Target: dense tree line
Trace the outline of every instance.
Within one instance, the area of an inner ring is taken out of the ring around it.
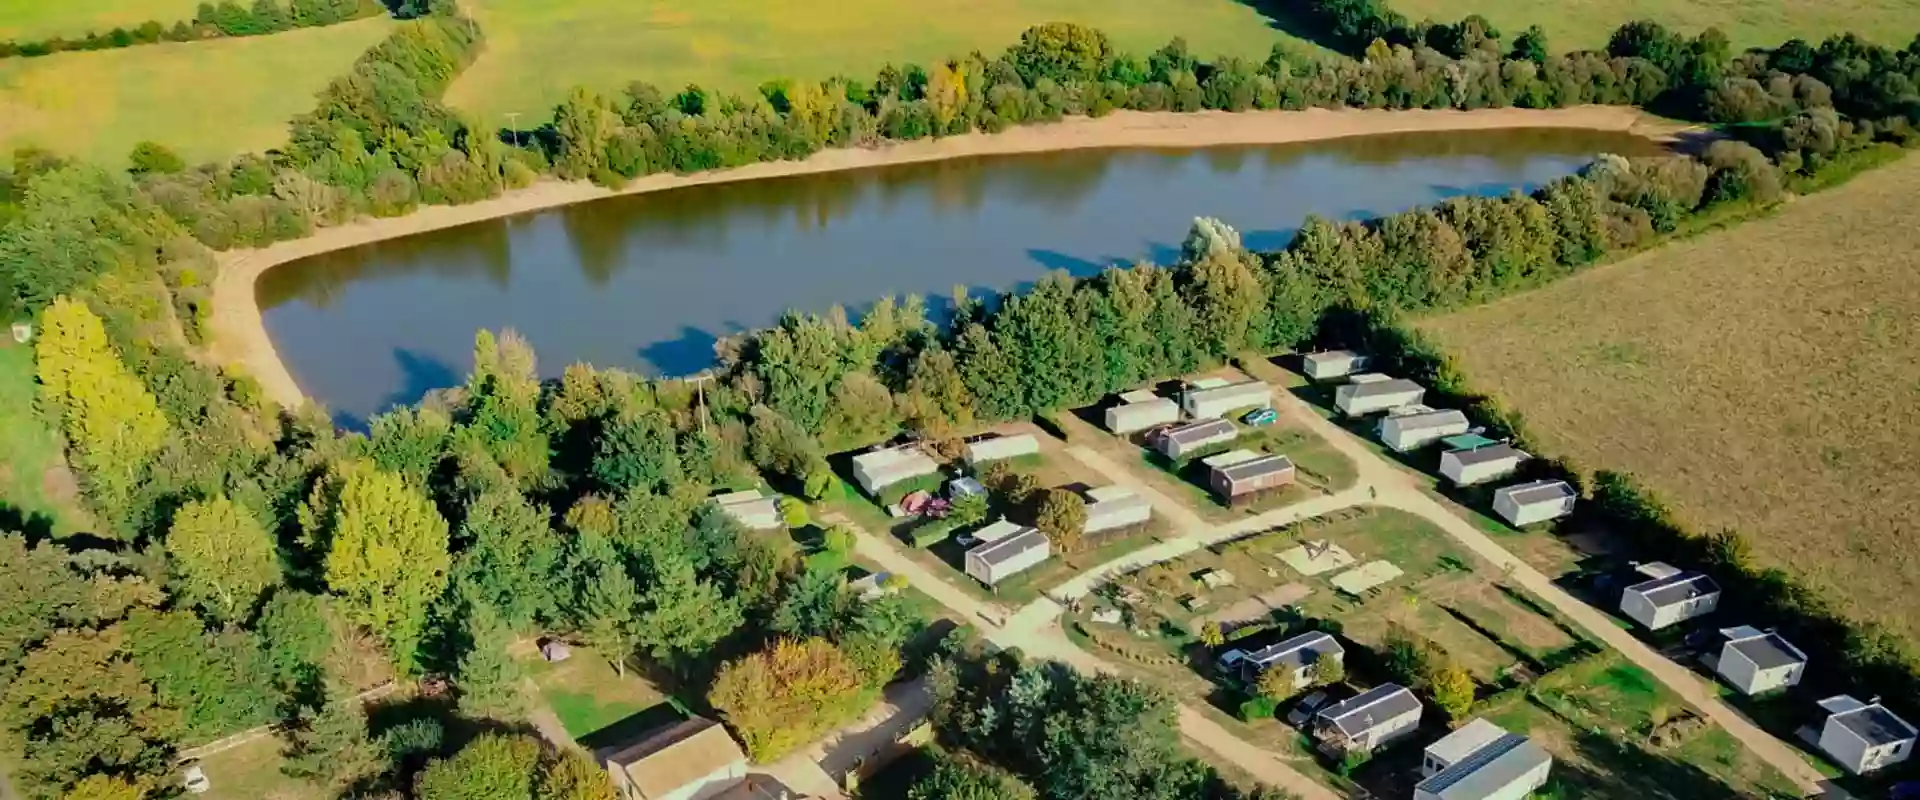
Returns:
[[[1021,662],[1016,652],[990,656],[936,661],[928,676],[935,701],[933,721],[940,743],[965,757],[946,757],[910,790],[912,800],[1096,800],[1123,797],[1144,800],[1277,800],[1288,795],[1269,789],[1248,793],[1225,782],[1213,769],[1181,752],[1174,699],[1163,690],[1131,678],[1081,674],[1057,662]]]
[[[223,0],[218,4],[202,2],[192,19],[176,21],[169,25],[155,19],[132,27],[116,27],[105,33],[91,32],[81,38],[52,37],[42,40],[0,40],[0,58],[44,56],[64,52],[114,49],[165,42],[185,42],[216,38],[266,35],[306,27],[322,27],[383,13],[383,7],[368,0],[289,0],[284,4],[276,0],[254,0],[250,6],[243,6],[233,0]]]

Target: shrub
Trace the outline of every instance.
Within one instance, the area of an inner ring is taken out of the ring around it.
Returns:
[[[1275,699],[1264,695],[1250,698],[1239,705],[1238,714],[1242,720],[1250,722],[1263,719],[1270,719],[1274,718],[1278,703]]]

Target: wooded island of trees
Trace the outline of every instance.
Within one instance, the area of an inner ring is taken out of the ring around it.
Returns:
[[[919,622],[898,600],[863,601],[785,542],[747,533],[704,501],[713,492],[762,482],[813,501],[841,490],[827,455],[905,434],[945,442],[987,423],[1082,406],[1140,382],[1351,333],[1342,320],[1475,303],[1555,279],[1670,235],[1768,207],[1791,186],[1814,186],[1915,138],[1920,40],[1900,51],[1848,37],[1733,55],[1715,32],[1684,38],[1646,22],[1622,27],[1608,51],[1551,56],[1537,30],[1506,44],[1481,20],[1410,27],[1375,4],[1325,3],[1331,28],[1363,52],[1346,62],[1276,51],[1266,62],[1195,60],[1178,41],[1144,58],[1116,52],[1099,32],[1069,24],[1035,27],[1003,55],[884,70],[872,81],[778,82],[749,98],[635,85],[616,100],[578,91],[527,136],[475,126],[437,99],[484,42],[455,7],[423,7],[295,121],[283,151],[188,168],[159,145],[143,146],[130,174],[25,150],[0,180],[0,269],[14,313],[38,320],[34,343],[43,414],[60,429],[94,524],[87,534],[56,537],[34,520],[0,537],[0,739],[23,754],[15,779],[32,797],[137,798],[166,784],[178,750],[262,723],[283,722],[289,772],[343,796],[603,798],[610,790],[590,763],[549,751],[517,730],[519,667],[506,648],[536,635],[565,635],[625,664],[630,653],[662,668],[721,716],[758,759],[774,758],[859,713],[903,667],[901,650]],[[715,382],[703,388],[577,364],[544,382],[524,341],[482,331],[466,383],[342,433],[317,409],[276,409],[249,376],[209,363],[201,348],[215,251],[292,238],[363,215],[401,215],[425,203],[469,203],[549,175],[615,184],[646,173],[716,168],[854,146],[1128,109],[1564,106],[1587,102],[1653,104],[1744,125],[1697,157],[1607,158],[1531,194],[1463,198],[1362,223],[1309,219],[1285,249],[1255,254],[1220,222],[1197,220],[1176,264],[1114,268],[1086,280],[1051,275],[1018,297],[958,297],[951,322],[931,323],[920,298],[884,299],[863,317],[797,315],[721,344]],[[933,661],[944,738],[1009,770],[944,763],[916,797],[1227,797],[1215,776],[1173,749],[1169,700],[1138,684],[1024,664],[969,678],[964,661]],[[431,716],[371,722],[353,695],[389,677],[448,676],[459,727]],[[1908,651],[1887,645],[1870,665],[1911,675]]]

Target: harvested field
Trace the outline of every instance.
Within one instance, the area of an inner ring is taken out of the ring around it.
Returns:
[[[1676,244],[1520,296],[1419,324],[1457,357],[1473,385],[1506,398],[1550,454],[1569,456],[1582,466],[1630,470],[1663,497],[1686,522],[1700,531],[1737,530],[1749,537],[1763,563],[1793,571],[1854,616],[1878,620],[1919,642],[1920,551],[1911,546],[1920,515],[1920,358],[1920,281],[1920,158],[1909,157],[1828,192],[1796,200],[1777,216]]]
[[[1532,24],[1543,26],[1553,50],[1604,49],[1611,32],[1623,22],[1648,18],[1690,34],[1715,25],[1728,35],[1736,49],[1751,46],[1775,46],[1794,36],[1816,42],[1835,33],[1856,32],[1888,46],[1903,47],[1920,29],[1920,4],[1883,0],[1588,0],[1561,0],[1547,4],[1517,0],[1393,0],[1391,6],[1416,20],[1426,17],[1452,22],[1474,12],[1485,16],[1510,39]]]
[[[769,79],[821,79],[844,74],[868,82],[883,64],[929,63],[978,49],[993,55],[1014,42],[1025,27],[1056,20],[1092,25],[1112,35],[1119,47],[1144,55],[1179,34],[1188,38],[1193,53],[1209,57],[1222,53],[1259,58],[1282,36],[1251,6],[1230,0],[938,0],[932,3],[897,0],[846,0],[834,3],[768,3],[751,0],[632,2],[625,0],[476,0],[464,4],[488,34],[487,50],[450,90],[449,103],[504,125],[502,115],[517,111],[521,125],[538,124],[575,85],[613,93],[632,81],[648,81],[671,93],[692,82],[730,92],[751,91]]]
[[[133,28],[152,19],[170,27],[176,21],[194,18],[199,0],[0,0],[0,40],[35,40],[56,36],[75,38],[94,32],[106,33],[115,27]]]
[[[290,118],[313,107],[314,97],[327,82],[344,73],[360,54],[384,37],[395,23],[381,17],[321,28],[304,29],[266,36],[164,44],[0,61],[0,153],[30,144],[120,168],[134,144],[147,139],[169,146],[192,162],[260,150],[285,143]]]

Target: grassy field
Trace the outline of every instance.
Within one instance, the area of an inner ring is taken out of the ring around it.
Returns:
[[[449,101],[504,125],[503,113],[520,112],[522,124],[544,119],[575,84],[613,92],[632,80],[645,80],[670,89],[692,82],[729,90],[749,90],[774,77],[824,78],[845,73],[867,80],[885,63],[928,62],[977,49],[996,54],[1030,25],[1059,20],[1094,25],[1112,35],[1120,46],[1143,54],[1182,34],[1198,54],[1264,55],[1281,34],[1248,5],[1230,0],[989,0],[846,0],[837,3],[761,2],[754,0],[669,0],[639,4],[628,0],[475,0],[465,3],[488,34],[488,51],[452,88]]]
[[[1543,27],[1554,50],[1604,48],[1613,29],[1629,20],[1648,19],[1691,33],[1715,25],[1728,35],[1736,47],[1773,46],[1796,36],[1815,42],[1831,34],[1853,31],[1890,46],[1902,47],[1920,32],[1920,4],[1895,0],[1601,0],[1561,0],[1545,5],[1525,0],[1392,0],[1391,6],[1416,20],[1426,17],[1449,22],[1477,12],[1490,20],[1510,38],[1534,23]]]
[[[111,164],[123,164],[132,146],[143,139],[162,142],[194,161],[272,147],[285,141],[289,119],[312,106],[314,95],[331,79],[345,72],[354,59],[385,35],[393,22],[377,18],[323,28],[305,29],[270,36],[168,44],[0,61],[0,152],[30,144]]]
[[[0,524],[64,535],[88,525],[85,513],[80,507],[70,473],[63,466],[59,439],[52,427],[35,411],[36,393],[32,349],[7,341],[0,349]]]
[[[1920,417],[1912,414],[1920,393],[1920,285],[1911,278],[1920,265],[1920,220],[1913,212],[1920,158],[1909,157],[1835,190],[1792,203],[1778,216],[1675,244],[1527,294],[1420,324],[1458,358],[1473,384],[1507,398],[1548,451],[1589,466],[1630,470],[1661,494],[1685,521],[1703,531],[1733,529],[1747,534],[1764,564],[1787,567],[1856,616],[1879,620],[1920,642],[1920,616],[1910,612],[1920,591],[1920,552],[1912,547],[1912,523],[1920,514]]]
[[[106,32],[117,26],[131,28],[150,20],[156,20],[169,27],[175,21],[194,17],[198,0],[36,0],[0,0],[0,40],[37,40],[54,36],[79,37],[91,32]]]

